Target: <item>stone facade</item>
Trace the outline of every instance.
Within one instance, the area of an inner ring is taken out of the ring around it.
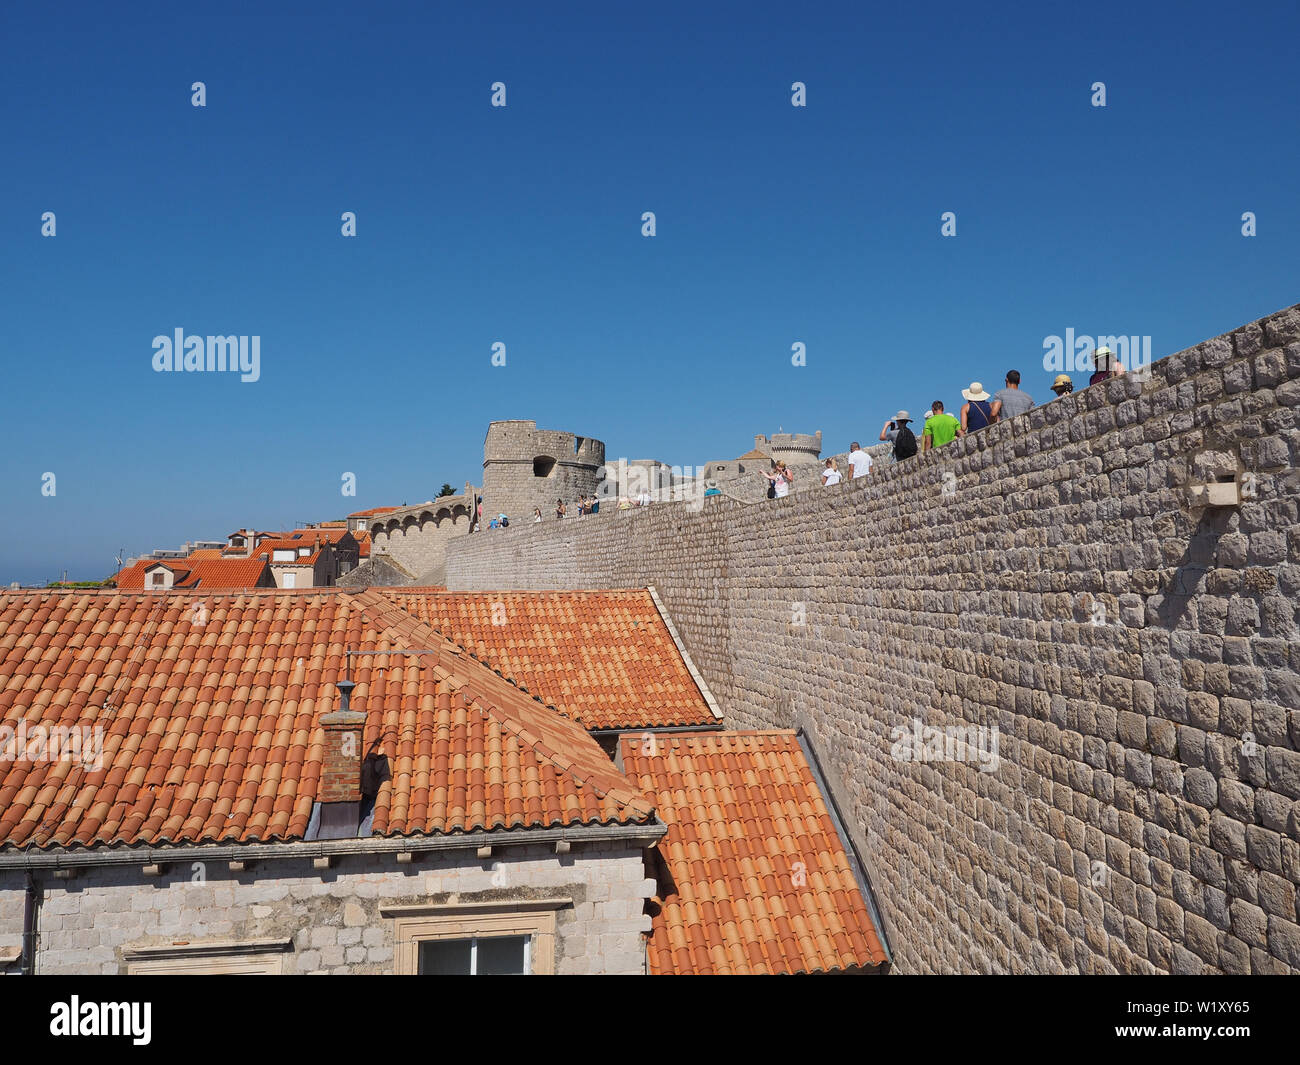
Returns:
[[[414,584],[418,576],[406,569],[392,557],[387,555],[377,555],[366,559],[356,568],[338,579],[337,586],[344,587],[400,586]]]
[[[643,906],[656,887],[645,873],[642,844],[630,842],[575,843],[570,853],[556,856],[554,845],[510,848],[499,858],[477,859],[473,850],[425,853],[409,864],[397,864],[394,854],[339,857],[331,870],[314,871],[310,857],[257,862],[257,844],[244,847],[251,871],[230,872],[226,861],[201,861],[200,848],[157,878],[142,876],[140,864],[79,869],[72,880],[55,880],[49,871],[36,873],[41,890],[37,974],[125,974],[136,950],[182,942],[195,946],[216,942],[289,941],[275,953],[284,973],[386,974],[394,972],[396,922],[385,910],[399,906],[482,903],[563,898],[572,901],[555,909],[554,969],[558,973],[641,974],[644,970],[643,933],[651,927]],[[0,957],[9,958],[21,944],[25,876],[20,870],[0,869]]]
[[[493,421],[489,426],[484,445],[482,506],[485,526],[490,518],[505,512],[513,525],[532,522],[534,508],[540,508],[544,517],[554,520],[556,499],[563,499],[570,510],[575,513],[579,495],[594,496],[601,482],[605,458],[605,446],[601,441],[564,432],[537,429],[535,421]]]
[[[753,505],[714,496],[700,509],[675,502],[572,522],[522,526],[450,545],[446,576],[452,589],[630,587],[654,584],[732,728],[805,726],[825,754],[825,770],[861,834],[897,967],[911,972],[1300,972],[1300,635],[1300,421],[1300,306],[1153,363],[1148,380],[1125,374],[900,464],[879,462],[868,479]],[[903,760],[897,745],[918,727],[996,726],[999,745],[995,772],[968,760]],[[1231,453],[1241,504],[1211,509],[1192,501],[1206,452]]]
[[[371,521],[371,559],[386,555],[397,561],[402,568],[416,575],[418,582],[439,585],[444,584],[443,569],[446,546],[451,540],[469,535],[472,522],[474,498],[472,490],[460,495],[442,497],[433,501],[391,512]],[[354,577],[348,584],[355,585],[359,580]]]

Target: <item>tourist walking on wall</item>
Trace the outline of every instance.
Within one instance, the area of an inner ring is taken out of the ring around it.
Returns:
[[[909,425],[911,421],[910,414],[905,410],[899,410],[893,419],[885,423],[879,438],[882,442],[890,442],[894,445],[890,453],[890,459],[895,462],[916,455],[917,445],[915,435]]]
[[[556,508],[556,519],[564,519],[566,512],[566,508],[564,503],[561,499],[557,499]]]
[[[1012,370],[1007,372],[1005,379],[1006,386],[994,394],[992,409],[993,420],[998,421],[1028,412],[1034,405],[1033,398],[1019,388],[1020,376],[1018,371]]]
[[[848,458],[852,479],[868,475],[873,461],[870,455],[862,449],[858,440],[851,443],[851,448]]]
[[[772,485],[771,498],[785,498],[789,493],[793,478],[784,460],[777,460],[771,470],[763,473]]]
[[[962,430],[960,422],[945,411],[942,401],[937,400],[932,404],[931,413],[925,420],[922,437],[922,450],[925,451],[951,443]]]
[[[534,519],[534,523],[538,523],[542,522],[542,514],[540,508],[535,508],[534,512],[535,516]]]
[[[825,467],[821,475],[823,486],[828,487],[842,483],[842,476],[833,457],[825,459]]]
[[[1058,399],[1073,392],[1073,384],[1071,378],[1065,373],[1057,375],[1050,389],[1056,394]]]
[[[1107,379],[1124,373],[1125,369],[1110,348],[1104,346],[1094,351],[1092,359],[1095,371],[1088,380],[1090,386]]]
[[[992,411],[993,397],[984,390],[981,382],[972,382],[970,389],[962,389],[962,395],[967,401],[960,410],[960,419],[962,434],[978,431],[994,423]]]

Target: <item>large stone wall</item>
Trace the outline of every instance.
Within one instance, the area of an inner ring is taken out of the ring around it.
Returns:
[[[556,910],[555,970],[559,973],[641,974],[644,970],[645,899],[656,888],[646,877],[640,843],[576,843],[568,856],[556,856],[553,846],[528,846],[507,850],[500,859],[478,859],[472,851],[430,853],[402,866],[392,854],[342,857],[326,872],[313,870],[311,857],[257,862],[257,846],[247,847],[250,872],[231,873],[225,862],[184,860],[158,878],[142,876],[139,865],[84,868],[71,880],[55,880],[48,871],[36,873],[42,893],[36,974],[125,974],[132,950],[178,943],[287,939],[293,942],[283,956],[284,973],[383,974],[394,972],[395,924],[380,912],[385,906],[479,902],[564,897],[572,903]],[[24,873],[0,870],[0,953],[21,947]]]
[[[371,557],[388,555],[423,583],[442,585],[445,546],[454,539],[468,535],[472,526],[473,498],[467,495],[441,498],[431,503],[405,508],[372,520],[371,529],[372,540]],[[355,586],[360,580],[355,577],[347,583]]]
[[[815,738],[848,817],[861,829],[897,967],[902,971],[1141,972],[1300,972],[1300,652],[1296,614],[1300,593],[1300,426],[1300,306],[1156,362],[1147,381],[1124,375],[899,465],[878,463],[870,479],[753,504],[711,497],[699,511],[680,503],[508,529],[448,546],[447,586],[466,589],[656,586],[732,727],[804,725]],[[923,726],[997,726],[997,771],[966,761],[908,761],[896,746]],[[1238,507],[1204,510],[1189,505],[1188,482],[1239,462],[1245,498]]]

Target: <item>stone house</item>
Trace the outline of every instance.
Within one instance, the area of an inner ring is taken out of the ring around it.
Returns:
[[[282,588],[325,587],[333,585],[339,577],[356,569],[360,560],[360,545],[346,528],[310,528],[259,537],[253,556],[264,558],[269,562],[277,586]]]
[[[346,528],[355,535],[362,532],[368,532],[371,520],[403,508],[396,506],[379,506],[351,513],[346,518]]]
[[[708,700],[650,592],[455,597],[421,591],[317,589],[228,593],[0,592],[0,968],[41,973],[360,973],[885,971],[888,964],[847,851],[788,738],[723,733]],[[697,800],[720,786],[743,813],[739,827],[717,823],[717,797]],[[621,722],[631,724],[613,762],[596,734]],[[708,835],[724,863],[693,864],[691,839]],[[734,895],[734,913],[714,898],[720,873]]]

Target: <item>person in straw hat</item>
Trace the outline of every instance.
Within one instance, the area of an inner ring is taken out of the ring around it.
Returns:
[[[961,390],[963,396],[967,401],[960,410],[960,422],[963,435],[969,432],[976,432],[993,424],[996,419],[992,413],[992,396],[986,392],[980,382],[972,382],[970,388]]]
[[[1051,386],[1051,390],[1060,398],[1073,392],[1073,384],[1069,375],[1062,373],[1057,376]]]

